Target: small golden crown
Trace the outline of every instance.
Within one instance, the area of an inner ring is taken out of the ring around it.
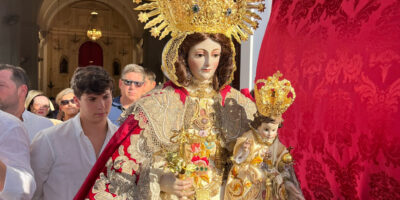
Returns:
[[[255,29],[259,26],[257,21],[262,18],[251,10],[256,9],[261,12],[265,9],[264,0],[146,0],[151,2],[136,7],[135,10],[146,11],[139,13],[139,21],[146,23],[145,29],[151,28],[150,32],[152,36],[157,37],[161,39],[171,33],[172,37],[175,37],[179,34],[186,33],[188,34],[196,32],[211,33],[222,33],[229,37],[233,36],[237,41],[246,40],[253,32],[251,28]],[[133,0],[137,3],[141,3],[143,0]],[[154,18],[149,21],[153,16]]]
[[[293,102],[296,96],[294,89],[289,81],[285,79],[279,81],[279,78],[283,75],[278,71],[272,76],[268,76],[267,80],[261,79],[257,80],[256,83],[254,92],[255,96],[256,104],[258,111],[261,115],[268,117],[280,117],[288,108]],[[259,90],[258,88],[258,83],[264,83]],[[292,95],[291,97],[289,96],[290,92]]]

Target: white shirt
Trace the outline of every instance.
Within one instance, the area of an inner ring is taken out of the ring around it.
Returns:
[[[30,141],[32,141],[32,140],[37,133],[42,130],[50,127],[53,126],[53,123],[48,119],[44,117],[37,115],[26,110],[25,110],[22,115],[23,123],[24,126],[28,132],[28,133],[30,137]]]
[[[0,159],[6,166],[6,176],[3,191],[0,191],[0,200],[10,200],[31,199],[36,188],[32,170],[30,166],[30,159],[29,150],[30,140],[27,132],[19,119],[14,116],[0,110]]]
[[[88,137],[84,134],[80,120],[80,114],[77,114],[74,118],[39,132],[33,140],[31,146],[31,164],[34,172],[37,188],[33,199],[54,200],[72,200],[97,160],[94,148]],[[111,121],[107,119],[108,129],[104,143],[101,150],[101,153],[108,143],[112,136],[117,130],[117,128]]]

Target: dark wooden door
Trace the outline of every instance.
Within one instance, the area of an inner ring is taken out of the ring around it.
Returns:
[[[90,65],[94,65],[103,66],[103,53],[102,49],[100,45],[94,42],[90,41],[83,43],[79,49],[79,65],[80,67],[84,67]]]

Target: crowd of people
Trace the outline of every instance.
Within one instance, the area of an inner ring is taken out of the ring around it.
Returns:
[[[114,80],[104,68],[97,66],[80,67],[75,72],[71,81],[71,88],[66,88],[59,92],[55,98],[47,97],[44,92],[37,90],[29,90],[29,80],[25,71],[20,67],[7,64],[0,64],[0,199],[61,199],[72,199],[102,151],[119,126],[118,120],[123,111],[156,86],[154,73],[138,65],[130,64],[125,67],[119,80],[119,87],[121,95],[113,99],[112,94]]]

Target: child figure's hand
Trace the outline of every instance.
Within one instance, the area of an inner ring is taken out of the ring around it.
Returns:
[[[252,140],[247,138],[245,142],[243,144],[243,150],[247,152],[250,151],[251,144]]]
[[[246,139],[243,143],[240,144],[240,148],[238,150],[235,154],[233,158],[234,162],[238,163],[236,164],[242,163],[246,160],[250,153],[252,142],[254,140],[247,138]]]

